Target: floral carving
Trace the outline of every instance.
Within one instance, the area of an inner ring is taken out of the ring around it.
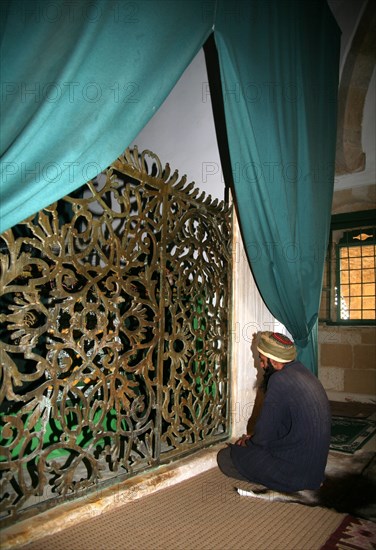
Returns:
[[[230,259],[231,213],[227,206],[211,201],[166,166],[162,166],[157,156],[147,151],[140,153],[128,150],[105,171],[82,188],[0,235],[1,289],[0,337],[1,355],[0,421],[1,425],[2,514],[5,523],[19,516],[40,495],[56,500],[88,490],[116,476],[128,476],[158,464],[161,459],[172,458],[218,440],[227,430],[227,348]]]

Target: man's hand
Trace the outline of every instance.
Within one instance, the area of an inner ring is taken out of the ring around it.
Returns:
[[[251,435],[243,434],[235,443],[235,445],[244,446],[246,446],[246,442],[252,437]]]

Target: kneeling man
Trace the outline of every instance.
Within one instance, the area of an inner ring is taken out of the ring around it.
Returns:
[[[263,405],[252,436],[244,436],[218,453],[217,459],[219,467],[224,474],[237,479],[262,485],[270,489],[283,492],[292,492],[318,489],[323,481],[329,449],[331,430],[331,415],[329,402],[321,382],[304,365],[296,360],[296,349],[294,343],[281,333],[261,332],[257,348],[267,384]]]

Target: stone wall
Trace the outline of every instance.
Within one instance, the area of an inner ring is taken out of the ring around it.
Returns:
[[[356,401],[376,401],[376,328],[363,326],[332,326],[319,324],[319,377],[330,398],[341,401],[352,399]],[[333,201],[332,214],[361,211],[375,208],[376,198],[376,185],[368,185],[351,189],[339,190],[334,193]]]
[[[350,327],[321,325],[319,329],[319,377],[331,399],[342,401],[347,398],[363,401],[376,401],[376,327]]]
[[[343,189],[335,191],[333,198],[332,210],[332,214],[337,214],[374,209],[376,204],[376,185],[365,185],[356,187]]]

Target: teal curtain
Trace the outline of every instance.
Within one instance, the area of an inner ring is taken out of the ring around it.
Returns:
[[[1,232],[79,187],[104,169],[121,154],[155,113],[212,31],[215,3],[180,0],[140,0],[128,2],[120,0],[81,0],[77,2],[62,0],[1,0],[1,29],[2,93],[1,116]]]
[[[82,0],[78,2],[30,0],[2,0],[1,5],[1,59],[2,63],[0,233],[79,187],[106,167],[123,152],[158,109],[185,69],[213,30],[219,53],[226,120],[236,196],[245,245],[255,278],[265,302],[275,317],[283,323],[297,340],[303,361],[312,371],[316,369],[315,333],[324,257],[328,235],[333,184],[339,33],[325,0],[201,0],[140,0],[129,2],[114,0]]]
[[[294,338],[302,361],[312,372],[317,372],[317,322],[324,262],[329,231],[334,175],[338,73],[340,32],[326,2],[286,0],[254,0],[242,4],[242,16],[249,26],[249,32],[240,32],[238,18],[226,16],[225,2],[218,11],[215,37],[219,52],[225,113],[236,199],[245,247],[260,292],[271,313],[283,323]]]

